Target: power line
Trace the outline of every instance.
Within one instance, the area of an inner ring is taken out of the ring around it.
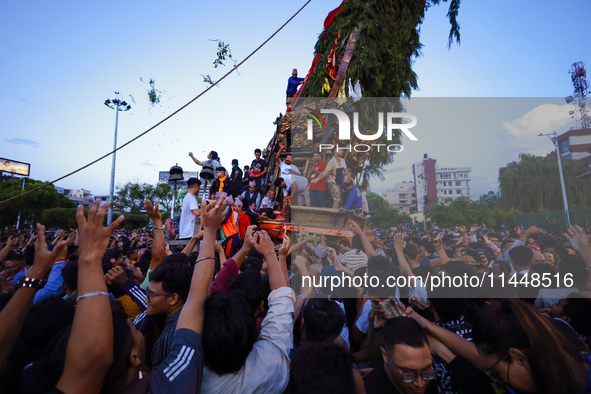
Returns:
[[[20,194],[1,201],[0,204],[19,198],[51,185],[72,175],[82,170],[87,168],[109,156],[140,138],[177,114],[199,98],[206,93],[229,75],[236,70],[268,42],[304,9],[312,0],[309,0],[280,27],[260,45],[226,74],[184,105],[172,113],[156,124],[112,151],[89,163],[57,179]]]

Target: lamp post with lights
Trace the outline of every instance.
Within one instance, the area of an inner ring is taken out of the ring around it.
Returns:
[[[108,107],[116,111],[116,118],[114,134],[114,143],[113,150],[117,149],[117,142],[118,120],[118,112],[123,111],[127,111],[131,109],[131,105],[128,105],[126,102],[119,99],[119,92],[115,92],[116,98],[112,100],[108,99],[103,103]],[[116,157],[116,152],[113,153],[110,186],[109,208],[108,211],[107,225],[110,225],[112,222],[112,216],[113,210],[112,206],[114,193],[115,171]]]

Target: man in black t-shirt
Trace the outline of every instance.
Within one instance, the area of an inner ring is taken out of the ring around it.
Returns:
[[[234,189],[231,195],[235,198],[242,193],[242,183],[243,171],[240,169],[239,164],[237,159],[232,159],[232,169],[230,175],[230,179],[234,186]]]
[[[268,169],[268,165],[266,161],[261,158],[261,150],[259,149],[254,150],[255,156],[255,160],[252,161],[250,171],[251,176],[256,183],[256,188],[259,192],[261,189],[261,180],[264,179]]]

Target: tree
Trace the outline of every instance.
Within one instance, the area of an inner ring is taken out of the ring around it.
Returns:
[[[441,202],[433,204],[427,216],[431,221],[436,223],[440,227],[453,227],[457,225],[470,225],[474,223],[485,223],[488,227],[493,227],[497,225],[493,212],[489,209],[487,205],[479,201],[471,201],[466,195],[454,200],[448,198]]]
[[[386,1],[348,0],[343,2],[342,9],[334,18],[333,22],[320,34],[315,47],[316,66],[302,92],[300,97],[324,97],[328,95],[325,91],[326,81],[333,88],[334,74],[331,76],[326,66],[334,47],[336,51],[334,55],[338,66],[346,49],[348,40],[355,29],[359,29],[359,36],[346,73],[346,80],[350,78],[353,84],[360,81],[363,97],[387,98],[391,112],[402,112],[402,106],[398,97],[410,97],[413,90],[418,88],[417,76],[412,69],[414,58],[420,56],[420,28],[427,9],[433,5],[439,4],[442,0],[394,0]],[[383,149],[378,151],[372,150],[368,156],[361,159],[363,168],[352,172],[359,173],[357,183],[361,190],[367,190],[371,176],[384,180],[382,173],[385,166],[394,161],[392,154]],[[461,0],[450,0],[448,15],[451,27],[447,45],[460,41],[459,25],[456,20]],[[360,128],[363,132],[374,129],[376,111],[371,112],[371,122],[367,121],[363,111],[355,111],[359,113]],[[372,142],[376,144],[400,144],[400,131],[391,141],[387,141],[385,135]]]
[[[147,183],[137,183],[129,182],[124,185],[117,188],[117,193],[120,203],[120,207],[128,210],[132,213],[139,213],[143,208],[143,202],[145,199],[158,201],[160,210],[166,212],[170,211],[173,194],[172,187],[166,183],[159,183],[155,185],[151,185]],[[175,210],[177,209],[176,205],[178,205],[178,197],[175,206]],[[180,195],[180,189],[176,196]]]
[[[483,195],[479,197],[479,202],[484,204],[488,206],[489,209],[493,209],[497,206],[499,202],[499,198],[497,194],[496,195],[493,191],[489,191],[488,193]]]
[[[499,179],[501,194],[500,207],[506,209],[515,208],[525,213],[549,210],[564,210],[557,160],[551,157],[546,158],[527,154],[521,154],[518,162],[513,162],[499,170]],[[591,193],[591,179],[576,179],[578,175],[588,171],[586,167],[578,161],[569,159],[563,159],[562,163],[565,185],[569,206],[573,208],[589,206],[589,197]]]
[[[512,208],[506,212],[498,208],[494,208],[493,212],[493,216],[497,227],[501,227],[501,225],[505,225],[506,227],[513,228],[515,221],[513,216],[522,214],[522,212],[516,209]]]
[[[12,226],[16,224],[19,213],[21,214],[21,226],[25,223],[33,223],[40,222],[44,210],[55,208],[75,208],[76,204],[65,196],[57,192],[54,186],[50,185],[35,192],[27,195],[22,198],[18,198],[2,204],[0,204],[0,227]],[[16,179],[16,180],[0,182],[0,201],[21,194],[22,184],[22,179]],[[25,178],[25,192],[42,185],[46,182]]]
[[[433,5],[439,4],[442,0],[396,0],[386,1],[348,0],[344,2],[342,10],[335,16],[334,21],[326,30],[321,33],[315,47],[315,56],[321,55],[317,65],[326,65],[338,32],[337,49],[347,40],[356,27],[360,29],[360,34],[346,74],[354,82],[359,81],[364,97],[411,97],[411,91],[418,88],[417,77],[412,69],[413,59],[421,55],[420,28],[427,9]],[[322,89],[326,78],[332,80],[325,66],[317,66],[314,71],[302,94],[303,97],[324,97]],[[448,15],[451,27],[447,45],[460,41],[459,25],[456,20],[461,0],[451,0]]]
[[[412,223],[412,219],[407,213],[400,214],[396,208],[389,207],[385,199],[375,193],[369,192],[366,195],[370,211],[371,218],[369,220],[371,227],[378,228],[394,227],[403,224]]]
[[[146,199],[152,199],[154,188],[152,185],[145,183],[137,183],[129,182],[124,185],[117,188],[117,195],[121,209],[127,209],[132,213],[136,214],[140,212],[143,206],[143,201]]]

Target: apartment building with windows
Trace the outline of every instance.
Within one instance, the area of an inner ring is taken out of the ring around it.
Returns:
[[[405,181],[401,183],[396,183],[393,189],[382,193],[382,197],[386,200],[389,206],[396,208],[401,212],[411,213],[411,206],[415,206],[417,202],[415,186],[414,182],[410,181]]]

